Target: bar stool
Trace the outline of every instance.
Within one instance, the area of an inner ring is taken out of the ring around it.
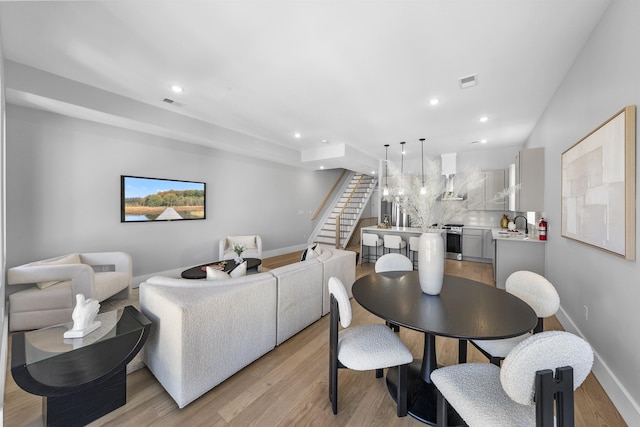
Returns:
[[[398,250],[398,253],[400,253],[402,249],[405,249],[405,255],[407,252],[407,245],[406,241],[401,238],[400,236],[396,235],[390,235],[386,234],[383,236],[384,242],[384,248],[389,250],[389,252],[392,250]]]
[[[383,246],[383,241],[378,235],[370,233],[362,233],[362,238],[363,254],[362,259],[363,263],[366,262],[371,262],[371,257],[373,256],[371,253],[371,248],[375,248],[375,256],[374,260],[377,260],[379,257],[378,248]],[[367,255],[364,254],[365,247],[367,250]]]
[[[420,238],[414,236],[409,238],[409,257],[412,261],[414,270],[417,269],[418,265],[418,260],[417,258],[418,254],[419,242]]]

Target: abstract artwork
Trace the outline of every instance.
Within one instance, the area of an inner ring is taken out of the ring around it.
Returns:
[[[635,105],[625,107],[562,154],[562,210],[561,235],[595,247],[630,260],[635,258]]]

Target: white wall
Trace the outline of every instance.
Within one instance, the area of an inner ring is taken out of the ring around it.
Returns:
[[[640,56],[637,51],[640,40],[640,2],[628,0],[614,0],[563,82],[528,141],[527,147],[545,146],[545,217],[549,222],[546,258],[546,275],[558,287],[562,305],[559,317],[565,328],[583,335],[591,344],[598,356],[593,371],[629,425],[640,425],[640,365],[638,331],[640,324],[640,266],[637,261],[627,261],[588,246],[561,237],[560,174],[562,152],[578,141],[627,104],[640,104]],[[585,306],[588,307],[588,319],[585,319]],[[636,189],[640,187],[636,177]],[[636,234],[636,244],[640,243]]]
[[[131,254],[134,262],[134,277],[204,263],[218,258],[218,242],[221,236],[239,234],[261,234],[266,252],[304,245],[314,225],[309,219],[342,171],[335,170],[313,172],[264,161],[255,160],[209,148],[42,111],[8,104],[7,115],[7,267],[71,252],[123,250]],[[207,220],[154,223],[120,223],[120,174],[207,182]]]
[[[3,53],[2,44],[0,39],[0,267],[4,273],[6,264],[5,213],[6,204],[5,197],[5,172],[6,168],[5,141],[5,81]],[[0,366],[6,366],[8,347],[8,322],[4,299],[0,299]],[[3,425],[3,415],[4,387],[0,387],[0,427]],[[5,275],[0,276],[0,295],[5,295]],[[0,385],[5,383],[6,368],[0,371]]]

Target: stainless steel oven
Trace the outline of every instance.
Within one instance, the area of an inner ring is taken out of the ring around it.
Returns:
[[[444,227],[446,231],[445,257],[449,259],[462,260],[462,239],[463,235],[462,230],[463,224],[446,224]]]

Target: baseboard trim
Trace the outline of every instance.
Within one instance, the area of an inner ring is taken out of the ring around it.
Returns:
[[[625,421],[629,426],[636,425],[640,425],[640,405],[634,399],[625,387],[621,383],[600,355],[594,349],[594,364],[592,370],[593,373]],[[561,307],[556,314],[559,321],[566,331],[576,334],[586,340],[583,334],[577,326]]]

